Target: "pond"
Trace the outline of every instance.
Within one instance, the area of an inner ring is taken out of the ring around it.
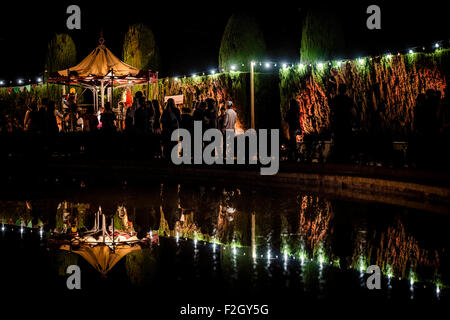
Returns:
[[[145,295],[174,307],[169,313],[177,314],[179,308],[186,303],[217,304],[226,302],[266,304],[278,312],[295,308],[294,298],[312,302],[335,301],[370,301],[411,303],[418,302],[442,303],[448,300],[447,286],[450,282],[448,216],[380,203],[370,203],[338,199],[286,189],[259,189],[231,187],[226,185],[177,183],[158,181],[142,187],[116,186],[88,189],[84,187],[65,191],[63,186],[51,196],[31,196],[27,199],[4,199],[0,201],[0,216],[2,220],[1,250],[7,258],[2,265],[3,285],[9,288],[27,287],[31,278],[38,293],[43,290],[54,297],[77,297],[81,294],[67,289],[67,266],[78,265],[82,271],[81,284],[83,296],[94,297],[105,295],[135,297]],[[119,248],[93,243],[81,246],[73,241],[94,228],[100,230],[103,223],[108,235],[113,230],[142,241],[126,244]],[[372,265],[378,266],[382,274],[380,290],[368,290],[366,269]]]

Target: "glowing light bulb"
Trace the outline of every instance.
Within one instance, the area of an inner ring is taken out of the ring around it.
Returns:
[[[321,69],[323,68],[323,63],[321,62],[320,61],[317,65],[318,68]]]
[[[268,68],[270,67],[270,63],[265,63],[265,67]]]
[[[437,283],[436,288],[436,294],[439,295],[440,293],[439,283],[438,285]]]
[[[362,64],[360,65],[364,64],[364,59],[363,58],[359,58],[358,60],[359,64]]]
[[[411,49],[407,52],[409,52],[409,54],[413,54],[415,52]]]
[[[340,67],[342,62],[341,61],[337,61],[338,68],[339,67]]]
[[[440,47],[439,43],[435,43],[434,47],[435,45],[435,48],[439,48]]]
[[[42,82],[42,78],[38,77],[40,78],[37,78],[38,83],[39,82]]]
[[[178,81],[178,77],[176,77],[175,76],[174,81]]]
[[[390,59],[392,58],[392,54],[388,54],[386,55],[387,59],[391,60]]]
[[[300,63],[299,66],[300,69],[303,69],[304,68],[304,64],[302,63]]]
[[[236,70],[236,66],[234,65],[232,65],[231,68],[232,71],[235,71]]]
[[[286,69],[287,68],[287,64],[285,63],[283,63],[282,66],[283,69]]]
[[[192,73],[192,78],[195,78],[196,76],[195,72],[193,75]]]
[[[213,76],[214,75],[216,71],[215,70],[211,70],[210,72]]]

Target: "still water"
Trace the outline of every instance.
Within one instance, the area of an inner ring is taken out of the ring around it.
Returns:
[[[303,299],[308,301],[344,299],[414,302],[441,303],[447,299],[447,286],[450,282],[448,216],[377,203],[352,202],[288,190],[270,190],[211,185],[195,185],[158,182],[144,188],[121,187],[89,190],[83,186],[78,190],[62,193],[57,191],[53,197],[31,197],[27,199],[5,199],[0,201],[1,235],[1,249],[5,258],[2,264],[3,287],[34,292],[42,292],[60,297],[73,297],[81,294],[66,289],[66,270],[69,265],[79,265],[82,271],[82,294],[89,297],[143,295],[171,296],[170,301],[175,305],[192,302],[211,303],[238,301],[274,304],[274,308],[290,308],[279,299]],[[132,238],[136,240],[117,247],[93,243],[81,245],[73,239],[80,239],[87,230],[101,230],[103,223],[107,236],[115,232],[117,242]],[[366,268],[376,264],[382,272],[381,290],[368,290]]]

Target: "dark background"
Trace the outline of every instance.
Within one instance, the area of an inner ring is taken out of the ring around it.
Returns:
[[[13,79],[20,77],[35,77],[43,71],[47,44],[55,32],[66,32],[74,39],[77,49],[78,62],[97,46],[101,29],[107,45],[118,57],[122,58],[122,43],[129,24],[140,22],[147,24],[154,32],[160,52],[162,63],[160,76],[179,76],[208,70],[218,65],[218,52],[223,31],[230,16],[234,11],[245,10],[256,16],[263,30],[268,49],[268,59],[275,61],[297,62],[299,55],[302,20],[310,2],[302,1],[293,4],[254,2],[243,6],[243,2],[211,2],[202,4],[191,2],[180,4],[171,1],[166,3],[153,1],[40,1],[29,2],[19,1],[2,2],[0,10],[0,80]],[[346,14],[342,18],[345,27],[347,44],[354,53],[354,58],[364,55],[391,52],[421,45],[431,46],[437,40],[449,40],[448,15],[444,2],[429,1],[423,2],[397,1],[393,3],[385,1],[360,1],[355,3],[341,2]],[[371,4],[378,4],[381,8],[382,29],[373,31],[366,28],[366,7]],[[66,7],[72,4],[80,4],[82,29],[70,31],[66,27]]]

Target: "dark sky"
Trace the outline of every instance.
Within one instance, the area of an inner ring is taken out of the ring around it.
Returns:
[[[55,32],[67,32],[72,36],[77,47],[77,61],[81,59],[97,46],[101,28],[103,31],[106,44],[117,56],[122,57],[122,42],[129,24],[140,22],[147,24],[154,32],[161,55],[162,63],[160,72],[161,76],[189,75],[194,72],[206,71],[217,65],[221,38],[228,19],[234,11],[247,10],[256,16],[263,31],[268,48],[268,60],[297,62],[300,45],[302,18],[309,4],[318,2],[299,1],[295,4],[286,5],[280,2],[265,3],[261,1],[250,3],[242,1],[236,2],[211,1],[206,4],[199,4],[195,1],[190,1],[183,5],[170,1],[165,5],[152,0],[140,1],[73,1],[35,1],[31,2],[17,1],[1,2],[0,37],[0,79],[14,79],[20,77],[32,77],[42,72],[47,43]],[[431,44],[435,41],[450,38],[448,23],[448,14],[442,2],[429,1],[418,3],[413,1],[368,1],[354,2],[342,2],[345,13],[342,17],[346,32],[348,43],[356,57],[367,54],[372,54],[403,49],[414,45]],[[368,16],[365,12],[368,4],[379,4],[382,10],[382,31],[368,31],[365,25]],[[66,30],[66,7],[71,4],[79,4],[81,8],[82,29],[74,31]],[[247,4],[246,8],[242,7],[243,2]]]

